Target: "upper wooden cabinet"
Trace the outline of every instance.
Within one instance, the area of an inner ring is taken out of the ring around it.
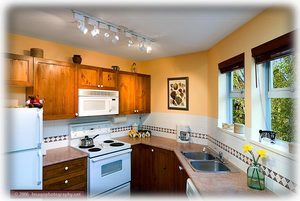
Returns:
[[[119,101],[119,114],[124,114],[145,113],[150,113],[150,75],[146,75],[126,72],[122,71],[118,73],[118,79]]]
[[[10,54],[6,54],[6,59],[5,57],[6,63],[7,75],[5,79],[9,85],[20,86],[28,87],[33,86],[33,57],[22,55]]]
[[[103,89],[116,90],[117,86],[117,72],[110,69],[106,69],[92,66],[82,65],[78,65],[78,84],[79,88],[96,89]]]
[[[69,63],[50,60],[38,58],[34,58],[34,94],[45,101],[43,109],[44,109],[44,120],[73,118],[77,116],[76,115],[78,107],[78,98],[77,77],[77,73],[76,68],[73,64]]]

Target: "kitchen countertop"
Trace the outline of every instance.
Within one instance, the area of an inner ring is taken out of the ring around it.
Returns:
[[[70,147],[61,147],[63,148],[59,148],[47,150],[47,154],[44,156],[43,157],[43,166],[53,165],[54,164],[71,160],[88,156],[88,154],[74,148]]]
[[[207,147],[206,145],[194,144],[191,143],[187,144],[179,143],[175,140],[161,137],[153,136],[149,138],[130,138],[127,136],[116,138],[121,141],[129,143],[132,145],[141,144],[139,143],[169,150],[174,151],[174,152],[184,168],[196,187],[202,196],[223,196],[224,194],[229,195],[237,195],[244,196],[242,195],[257,196],[275,196],[274,193],[267,189],[262,191],[251,189],[247,186],[247,178],[246,173],[241,170],[229,162],[226,164],[229,168],[234,167],[232,168],[236,169],[240,171],[216,173],[198,172],[194,171],[185,158],[181,153],[181,151],[202,151],[203,147]]]

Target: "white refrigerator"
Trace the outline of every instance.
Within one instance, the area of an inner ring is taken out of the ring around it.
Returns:
[[[42,159],[43,161],[41,147],[42,143],[43,131],[43,110],[36,108],[8,108],[5,115],[7,122],[6,132],[7,144],[6,150],[7,164],[7,182],[10,190],[37,190],[42,189],[42,177],[43,171]]]

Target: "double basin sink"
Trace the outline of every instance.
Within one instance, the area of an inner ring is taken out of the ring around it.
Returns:
[[[217,157],[216,157],[210,153],[206,152],[182,152],[182,153],[189,162],[193,169],[197,171],[212,172],[229,172],[231,171],[223,162],[219,161]]]

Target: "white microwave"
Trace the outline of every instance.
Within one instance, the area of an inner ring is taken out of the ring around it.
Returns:
[[[86,116],[110,115],[117,114],[119,113],[119,91],[99,90],[83,89],[79,89],[78,94],[78,116],[82,117]]]

